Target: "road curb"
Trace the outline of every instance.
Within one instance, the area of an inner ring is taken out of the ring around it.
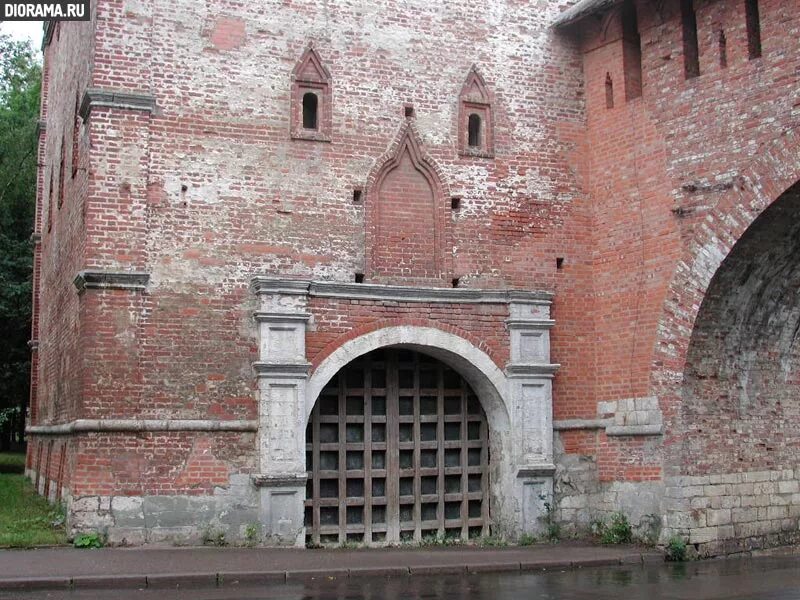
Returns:
[[[18,578],[0,579],[0,590],[7,591],[60,590],[69,589],[71,585],[71,577],[37,577],[35,578]]]
[[[71,579],[71,586],[80,589],[97,589],[120,588],[130,589],[135,588],[143,588],[147,587],[147,577],[143,575],[92,575],[90,576],[76,576]],[[2,587],[2,582],[0,582],[0,587]]]
[[[427,565],[414,564],[410,565],[318,569],[298,569],[271,571],[250,571],[238,572],[224,571],[209,573],[172,573],[125,575],[89,575],[54,577],[0,578],[0,591],[28,591],[78,589],[148,588],[155,589],[213,587],[224,587],[273,583],[303,582],[368,577],[392,577],[455,574],[472,574],[496,572],[523,572],[572,569],[609,566],[653,564],[664,560],[659,553],[639,553],[607,558],[589,558],[578,560],[546,559],[532,559],[528,561],[469,562]]]

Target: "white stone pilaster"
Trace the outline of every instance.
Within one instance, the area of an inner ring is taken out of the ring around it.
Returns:
[[[521,502],[519,530],[529,533],[538,533],[544,529],[548,505],[552,506],[553,485],[552,476],[555,469],[553,461],[552,384],[553,376],[559,365],[550,363],[550,347],[549,332],[555,322],[550,319],[549,301],[512,296],[509,308],[510,317],[506,322],[510,337],[510,361],[506,366],[511,401],[514,461],[517,472],[516,496]]]
[[[252,478],[254,484],[260,488],[261,498],[260,520],[267,540],[273,543],[302,546],[304,542],[304,505],[306,476],[305,453],[305,409],[307,380],[310,366],[306,359],[305,344],[306,325],[311,316],[306,312],[308,282],[285,282],[262,285],[256,281],[254,286],[259,297],[259,310],[253,315],[258,325],[259,345],[259,360],[253,365],[258,381],[259,430],[258,441],[259,447],[260,473]]]

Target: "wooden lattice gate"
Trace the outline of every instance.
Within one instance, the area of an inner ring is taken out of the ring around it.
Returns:
[[[340,544],[346,541],[379,544],[444,537],[466,539],[488,534],[489,513],[488,490],[488,429],[485,414],[469,385],[454,371],[430,356],[407,350],[390,349],[371,352],[345,367],[322,391],[314,409],[306,433],[307,486],[305,516],[308,544]]]

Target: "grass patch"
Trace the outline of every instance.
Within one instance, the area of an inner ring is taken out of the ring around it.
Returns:
[[[32,484],[21,474],[0,474],[0,546],[13,547],[30,547],[66,543],[66,537],[63,514],[61,508],[52,505],[36,493]]]
[[[0,452],[0,473],[24,473],[25,461],[25,453],[14,453]]]

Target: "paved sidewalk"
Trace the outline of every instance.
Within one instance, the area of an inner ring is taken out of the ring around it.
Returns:
[[[121,588],[217,586],[279,582],[316,578],[335,578],[361,576],[404,576],[418,574],[556,569],[590,566],[602,566],[663,561],[663,555],[657,551],[631,546],[594,546],[583,543],[567,542],[555,545],[541,545],[519,548],[475,548],[471,547],[362,549],[354,550],[318,550],[258,548],[155,548],[80,550],[76,549],[0,550],[0,591],[19,590],[81,588]]]

